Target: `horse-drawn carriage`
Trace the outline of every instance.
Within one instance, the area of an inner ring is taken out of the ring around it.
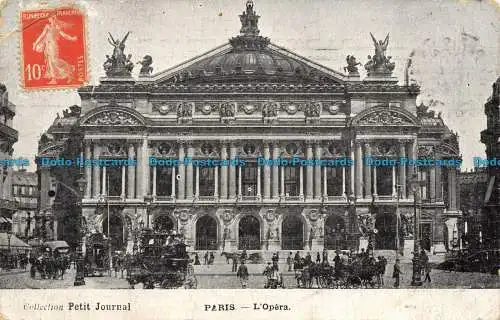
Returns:
[[[374,278],[378,275],[379,269],[378,265],[374,262],[373,258],[363,257],[356,257],[354,260],[345,262],[339,261],[338,265],[334,266],[324,263],[316,263],[312,262],[306,263],[303,259],[300,264],[295,263],[295,276],[297,283],[297,287],[302,288],[312,288],[314,280],[319,288],[343,288],[347,289],[364,287],[366,288],[375,286]]]
[[[90,235],[87,240],[84,260],[85,262],[85,267],[84,269],[85,277],[94,276],[102,276],[109,271],[109,247],[108,249],[109,242],[102,233],[96,233]]]
[[[178,236],[170,233],[146,229],[142,231],[139,249],[126,263],[127,275],[127,279],[132,289],[138,283],[143,283],[144,289],[152,289],[156,286],[167,289],[183,287],[186,288],[197,288],[197,280],[194,274],[194,267],[190,264],[191,260],[186,250],[187,245],[181,242]]]
[[[35,279],[37,271],[40,275],[41,279],[63,279],[65,272],[70,266],[70,258],[69,251],[70,249],[68,245],[65,241],[48,241],[37,247],[33,251],[29,260],[31,265],[30,274],[31,277]]]

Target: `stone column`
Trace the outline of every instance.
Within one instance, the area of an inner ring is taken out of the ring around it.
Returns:
[[[136,199],[142,199],[144,195],[144,173],[142,164],[143,144],[139,142],[137,145],[137,155],[136,153],[137,158],[136,179]]]
[[[236,168],[232,163],[229,168],[229,198],[232,199],[236,199],[237,192],[236,188],[237,184],[236,177]],[[233,141],[230,145],[230,161],[236,159],[237,151],[237,150],[235,145]]]
[[[242,166],[238,166],[238,199],[241,200],[242,198]]]
[[[400,164],[399,169],[399,183],[401,186],[401,192],[402,198],[407,198],[406,185],[406,166]],[[406,155],[405,144],[401,142],[399,144],[399,154],[401,158],[406,158]]]
[[[104,166],[102,168],[102,195],[106,195],[108,194],[107,191],[107,168],[108,167]]]
[[[392,166],[392,196],[395,197],[397,196],[396,183],[396,166]]]
[[[416,160],[417,152],[417,142],[415,138],[408,143],[408,159],[413,160],[413,161]],[[414,166],[408,166],[408,170],[407,172],[409,177],[413,177],[412,176],[416,171],[416,167]],[[410,192],[409,192],[410,194],[412,193]]]
[[[323,193],[323,198],[328,200],[327,178],[328,180],[327,173],[327,166],[323,167],[323,186],[324,184]]]
[[[193,172],[193,165],[191,160],[193,157],[194,153],[194,149],[191,143],[189,143],[187,149],[187,156],[190,160],[188,164],[186,166],[186,199],[192,200],[194,195],[193,194],[194,185]]]
[[[128,166],[127,168],[128,172],[127,183],[127,198],[130,199],[134,199],[135,197],[135,174],[136,166]],[[136,159],[135,148],[133,144],[129,144],[128,149],[128,158],[131,159]]]
[[[346,194],[346,168],[344,165],[342,168],[342,196],[344,197],[348,196]]]
[[[176,173],[176,167],[174,166],[172,166],[171,187],[171,197],[173,201],[176,197],[176,180],[177,182]]]
[[[178,184],[177,199],[182,200],[186,199],[185,198],[185,177],[186,173],[185,171],[186,169],[184,165],[185,151],[183,142],[179,142],[178,147],[178,155],[179,159],[178,174],[179,175]]]
[[[148,139],[145,137],[143,140],[142,145],[143,143],[142,152],[142,162],[141,164],[143,175],[144,184],[143,182],[144,189],[144,195],[149,194],[151,193],[150,186],[150,174],[149,155],[150,155]],[[141,196],[143,196],[142,193]]]
[[[195,191],[195,197],[194,195],[195,200],[198,200],[199,198],[199,190],[200,170],[199,166],[196,166],[196,174]]]
[[[300,165],[299,170],[299,199],[302,201],[304,198],[304,191],[303,184],[304,186],[303,171],[303,167],[304,166]]]
[[[280,197],[281,199],[285,199],[285,167],[281,167],[281,171],[280,188]]]
[[[84,167],[85,173],[85,178],[87,182],[85,190],[85,194],[84,197],[87,198],[91,198],[92,182],[92,166],[89,165]],[[90,141],[86,140],[85,143],[85,147],[84,162],[85,160],[86,159],[92,159],[91,148]]]
[[[457,209],[457,202],[456,185],[457,181],[456,180],[456,168],[452,167],[448,167],[449,172],[448,175],[448,179],[449,183],[448,184],[449,194],[448,199],[449,197],[449,210],[452,211],[456,211]]]
[[[443,180],[442,173],[442,168],[438,166],[436,166],[435,169],[435,178],[436,182],[435,189],[435,201],[438,202],[443,202],[443,191],[442,178]]]
[[[308,165],[306,168],[306,200],[308,200],[312,199],[314,194],[313,185],[313,166]],[[312,160],[313,158],[313,151],[311,142],[307,142],[307,147],[306,152],[307,160]]]
[[[99,196],[101,191],[100,188],[100,172],[101,168],[98,166],[93,166],[92,169],[93,173],[93,177],[92,182],[93,182],[92,191],[92,196],[95,200]],[[93,159],[97,160],[100,158],[101,148],[97,141],[95,141],[94,144]]]
[[[270,187],[271,173],[270,166],[266,164],[266,165],[263,166],[264,176],[264,199],[270,199],[271,192],[270,191]],[[264,141],[264,158],[266,161],[270,159],[270,152],[269,143],[266,141]]]
[[[153,170],[152,185],[152,195],[155,199],[156,198],[157,192],[157,167],[155,166],[151,169]]]
[[[349,168],[350,179],[349,184],[350,191],[350,195],[354,196],[356,192],[355,191],[355,169],[354,169],[357,164],[355,164],[355,148],[353,142],[351,141],[350,159],[352,160],[352,164]]]
[[[371,166],[365,164],[364,169],[364,188],[365,198],[370,198],[372,197],[372,193],[371,172]],[[369,143],[364,143],[364,155],[367,159],[371,157],[371,147]]]
[[[356,158],[355,183],[356,197],[359,199],[363,197],[363,159],[361,143],[359,142],[355,142],[356,150]]]
[[[430,179],[429,198],[432,203],[434,203],[436,200],[436,168],[435,166],[431,166],[430,168],[429,166]]]
[[[218,200],[219,196],[218,189],[219,191],[219,181],[218,172],[219,167],[217,166],[215,166],[214,169],[214,196],[215,200]]]
[[[375,165],[373,168],[373,195],[376,199],[378,195],[377,188],[377,168]]]
[[[317,199],[321,199],[322,194],[321,185],[322,185],[322,181],[321,166],[315,164],[314,169],[314,198]],[[319,142],[315,144],[315,160],[320,160],[321,158],[321,146]]]
[[[127,167],[123,166],[121,168],[122,173],[121,178],[121,196],[120,196],[122,200],[125,199],[126,195],[126,168]]]
[[[261,198],[261,166],[257,164],[257,199],[260,200]]]
[[[273,165],[272,168],[272,198],[274,199],[278,199],[279,197],[279,168],[277,165]],[[279,143],[274,143],[273,146],[273,159],[276,160],[280,157],[280,148],[278,144]]]
[[[227,199],[228,193],[228,184],[227,186],[228,178],[228,167],[224,165],[225,166],[221,166],[221,172],[220,193],[220,198],[223,199]],[[227,144],[222,142],[221,147],[221,160],[227,160],[227,155],[228,157],[227,150]]]

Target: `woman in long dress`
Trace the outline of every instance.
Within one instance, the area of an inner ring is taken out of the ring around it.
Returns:
[[[50,79],[49,84],[56,84],[58,79],[67,79],[69,84],[72,80],[75,67],[59,57],[59,41],[60,37],[70,41],[77,41],[77,36],[72,36],[64,32],[63,29],[69,27],[69,24],[57,19],[54,15],[48,18],[48,24],[46,24],[42,32],[34,43],[33,48],[34,51],[44,54],[46,68],[44,77]]]

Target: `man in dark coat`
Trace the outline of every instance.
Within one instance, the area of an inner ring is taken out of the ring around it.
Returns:
[[[232,272],[236,272],[238,267],[238,260],[236,256],[233,256],[232,261],[233,262],[232,265]]]
[[[244,290],[247,286],[249,275],[247,267],[245,264],[245,260],[242,260],[240,265],[237,271],[237,276],[239,279],[242,287]]]
[[[393,272],[393,277],[395,280],[394,286],[395,288],[399,288],[400,282],[400,274],[402,274],[401,268],[400,265],[400,260],[398,259],[396,259],[396,261],[394,265]]]

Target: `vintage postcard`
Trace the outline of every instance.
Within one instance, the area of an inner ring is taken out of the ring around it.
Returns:
[[[292,319],[500,319],[500,263],[500,4],[494,1],[326,0],[44,1],[0,1],[0,319]]]

